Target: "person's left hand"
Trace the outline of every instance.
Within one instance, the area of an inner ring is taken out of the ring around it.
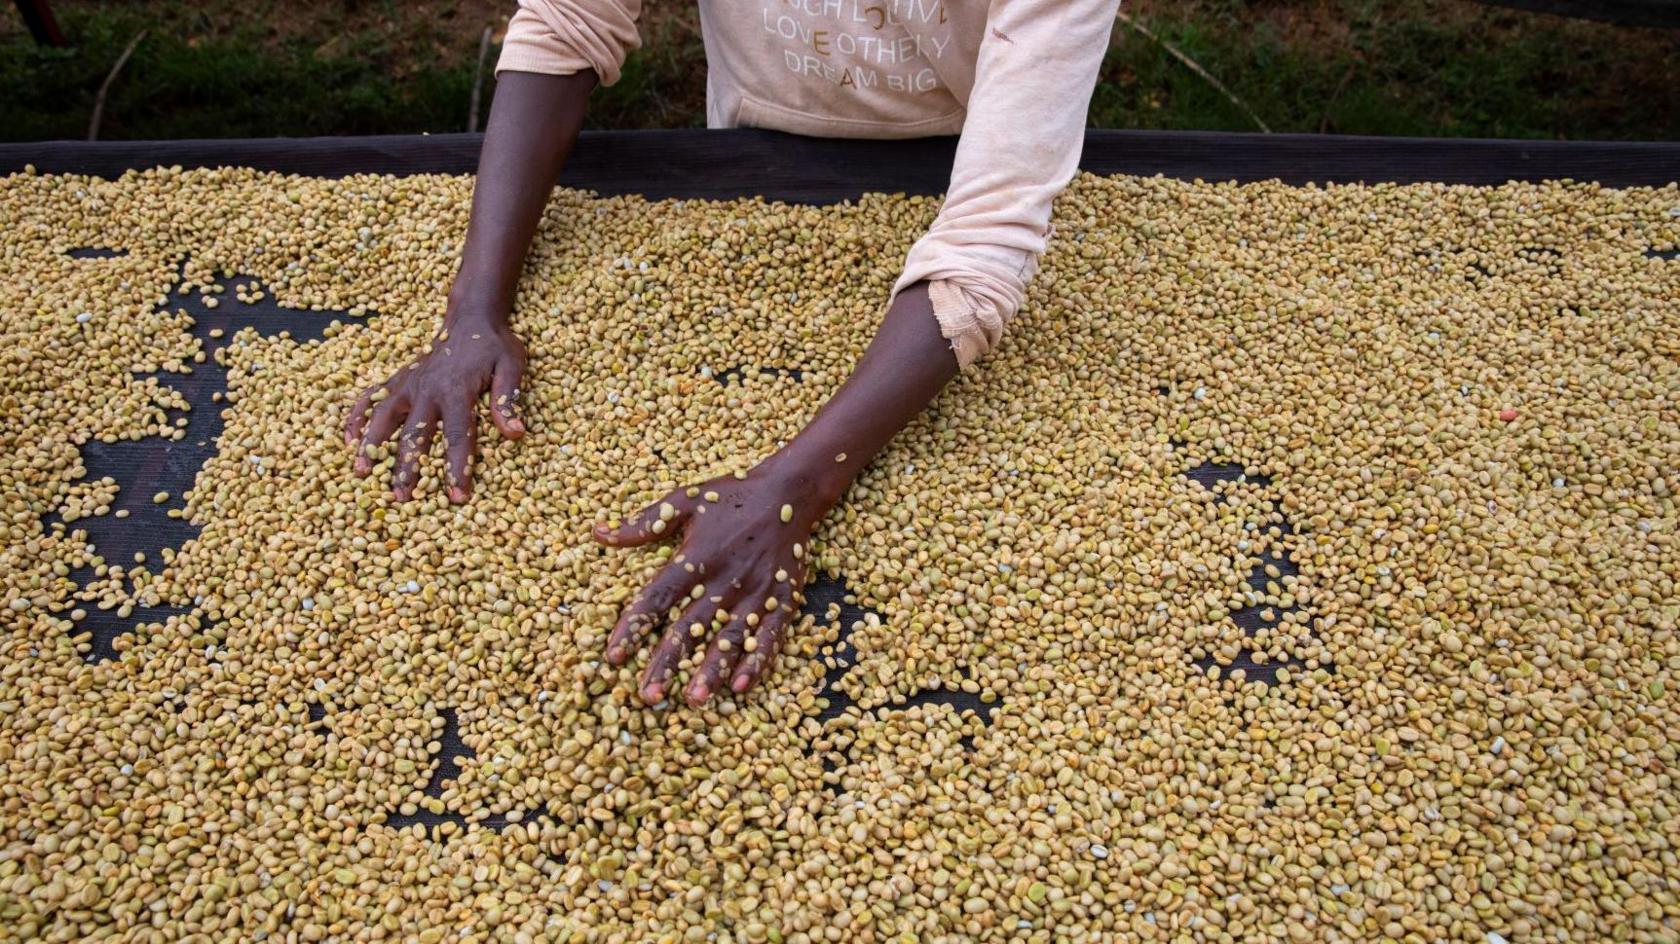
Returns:
[[[818,498],[819,489],[760,466],[742,478],[726,476],[674,491],[622,523],[596,525],[593,537],[603,544],[621,548],[680,538],[680,549],[622,613],[607,642],[606,658],[612,665],[622,665],[638,650],[648,633],[669,622],[651,653],[638,690],[644,703],[664,701],[679,666],[708,636],[712,644],[690,678],[684,694],[689,704],[699,706],[726,686],[739,694],[761,679],[780,648],[787,627],[803,605],[811,532],[833,502]],[[669,612],[680,606],[680,615],[668,621]]]

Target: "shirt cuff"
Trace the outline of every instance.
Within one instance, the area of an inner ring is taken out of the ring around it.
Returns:
[[[950,341],[960,368],[966,370],[983,354],[992,348],[1002,336],[1005,319],[1002,313],[982,299],[966,292],[952,279],[932,280],[928,286],[928,296],[943,337]]]
[[[540,43],[529,41],[515,42],[511,38],[505,42],[494,71],[497,76],[505,72],[519,72],[549,75],[574,75],[592,67],[586,60],[543,47]]]
[[[640,0],[520,0],[519,8],[510,19],[495,72],[512,71],[554,75],[571,75],[594,69],[602,87],[616,83],[626,54],[640,44],[636,24]]]

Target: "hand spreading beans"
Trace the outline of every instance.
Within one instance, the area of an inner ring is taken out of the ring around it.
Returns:
[[[803,602],[809,534],[875,454],[921,410],[956,372],[957,364],[933,317],[925,286],[919,284],[899,294],[850,377],[796,438],[754,469],[676,490],[621,524],[596,526],[595,539],[612,546],[629,547],[682,535],[681,551],[619,617],[608,643],[607,659],[622,666],[650,630],[665,627],[641,680],[639,695],[650,704],[663,700],[676,671],[709,633],[715,638],[684,693],[690,705],[701,705],[725,686],[739,694],[757,682],[780,649],[786,627]]]
[[[663,700],[679,666],[710,636],[712,643],[684,691],[689,704],[701,705],[725,685],[739,694],[756,683],[779,651],[787,626],[803,602],[809,533],[828,507],[799,504],[797,488],[763,467],[742,477],[726,476],[676,491],[623,522],[595,527],[594,538],[612,547],[632,547],[664,540],[681,539],[680,550],[621,615],[607,643],[606,657],[612,665],[624,665],[649,633],[664,627],[641,679],[639,694],[649,704]]]
[[[420,460],[428,454],[440,424],[448,447],[449,499],[458,504],[470,496],[470,467],[476,446],[475,404],[487,389],[491,398],[490,417],[501,434],[513,440],[522,437],[526,429],[514,410],[526,358],[524,345],[506,326],[505,320],[468,315],[445,320],[445,328],[415,362],[398,370],[384,383],[367,389],[355,400],[345,428],[345,444],[357,447],[354,471],[365,478],[374,468],[369,449],[385,442],[400,429],[398,457],[392,476],[392,495],[399,501],[410,499],[418,479]]]

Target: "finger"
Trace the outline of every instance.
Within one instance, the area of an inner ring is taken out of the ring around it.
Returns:
[[[618,548],[636,547],[668,538],[681,531],[692,511],[692,502],[680,488],[615,526],[605,523],[597,524],[593,530],[593,536],[599,543]]]
[[[523,372],[523,365],[519,359],[510,356],[502,359],[493,374],[490,392],[492,421],[502,436],[517,440],[525,434],[525,426],[516,413],[520,379]]]
[[[372,396],[376,388],[370,387],[363,391],[354,401],[347,418],[344,433],[346,446],[353,446],[361,439],[367,420],[367,415],[372,403]]]
[[[464,502],[470,497],[471,483],[471,465],[476,449],[477,426],[472,411],[474,406],[469,402],[457,401],[443,411],[443,427],[447,450],[450,502],[458,504]]]
[[[655,704],[664,700],[676,672],[696,648],[709,629],[718,605],[702,598],[686,609],[677,620],[672,621],[653,650],[641,681],[640,694],[646,704]]]
[[[680,555],[666,566],[647,585],[634,601],[623,610],[609,637],[605,656],[610,664],[621,665],[630,658],[650,631],[664,622],[670,609],[690,597],[691,591],[700,578],[683,566],[685,562]]]
[[[425,400],[409,413],[408,420],[398,440],[399,452],[393,473],[393,496],[400,501],[408,500],[418,479],[421,459],[428,455],[437,430],[437,409],[431,400]]]
[[[368,448],[387,441],[404,420],[408,411],[406,401],[388,398],[375,406],[370,415],[359,447],[355,469],[356,475],[365,476],[372,470],[372,459],[367,454]]]
[[[784,639],[787,626],[797,611],[784,605],[773,612],[763,613],[751,635],[743,644],[742,658],[734,670],[730,688],[738,694],[754,686],[773,663]]]
[[[700,665],[691,678],[685,693],[689,705],[697,707],[709,700],[713,693],[723,690],[726,680],[730,678],[743,654],[743,644],[749,633],[748,621],[757,614],[741,613],[734,616],[717,634]]]

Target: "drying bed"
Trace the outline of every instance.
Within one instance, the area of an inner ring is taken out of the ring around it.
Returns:
[[[118,931],[129,937],[852,940],[1108,937],[1661,940],[1675,931],[1674,704],[1677,410],[1676,147],[1093,133],[1029,303],[1002,350],[957,382],[866,474],[815,537],[808,613],[764,689],[700,710],[635,702],[634,671],[605,667],[598,652],[617,609],[670,551],[609,552],[587,541],[588,524],[761,458],[800,427],[867,342],[898,261],[932,216],[951,142],[818,142],[745,132],[588,136],[559,191],[540,232],[514,321],[532,349],[522,444],[483,431],[478,494],[463,508],[442,501],[434,461],[412,504],[391,504],[379,479],[354,480],[339,433],[350,396],[431,344],[465,217],[474,138],[0,147],[3,268],[6,534],[0,616],[0,917],[29,937]]]

